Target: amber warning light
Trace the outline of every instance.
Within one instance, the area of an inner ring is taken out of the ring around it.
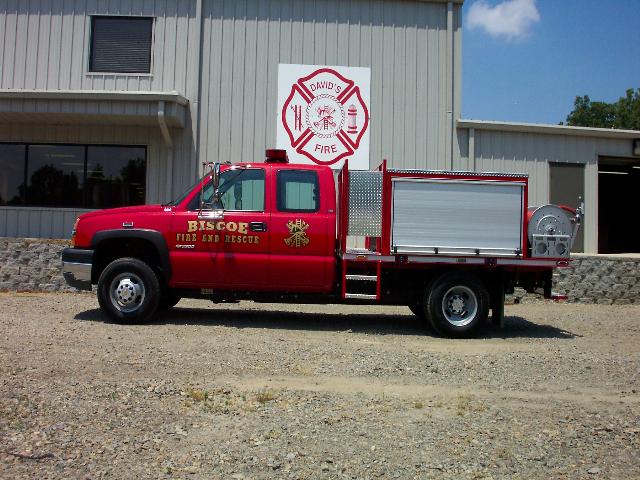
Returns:
[[[288,158],[286,150],[278,149],[267,149],[265,153],[266,158],[264,163],[288,163]]]

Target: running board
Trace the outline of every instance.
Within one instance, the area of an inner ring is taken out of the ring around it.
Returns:
[[[352,293],[345,293],[345,298],[348,299],[376,300],[377,299],[377,295],[364,294]]]
[[[377,280],[377,276],[373,275],[346,275],[346,279],[348,280],[367,281],[371,281],[376,282]]]

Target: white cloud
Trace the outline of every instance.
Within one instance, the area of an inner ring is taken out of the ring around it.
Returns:
[[[511,40],[519,39],[527,36],[530,30],[531,26],[540,20],[540,15],[536,5],[536,0],[505,0],[493,6],[489,5],[486,0],[479,0],[472,4],[467,14],[467,26],[471,29],[481,29],[493,37],[502,37]]]

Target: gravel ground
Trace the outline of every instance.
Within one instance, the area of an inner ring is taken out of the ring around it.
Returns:
[[[538,303],[508,306],[505,330],[491,330],[480,340],[448,340],[427,335],[406,308],[276,305],[213,305],[206,301],[184,300],[149,326],[123,326],[104,322],[93,296],[80,294],[0,294],[0,478],[287,478],[440,478],[455,479],[504,478],[640,478],[640,306],[605,306]]]

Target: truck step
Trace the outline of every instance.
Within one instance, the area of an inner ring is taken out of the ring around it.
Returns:
[[[367,281],[377,281],[377,276],[373,275],[346,275],[346,279],[348,280]]]
[[[345,293],[345,298],[348,299],[357,299],[376,300],[377,296],[375,295],[355,293]]]

